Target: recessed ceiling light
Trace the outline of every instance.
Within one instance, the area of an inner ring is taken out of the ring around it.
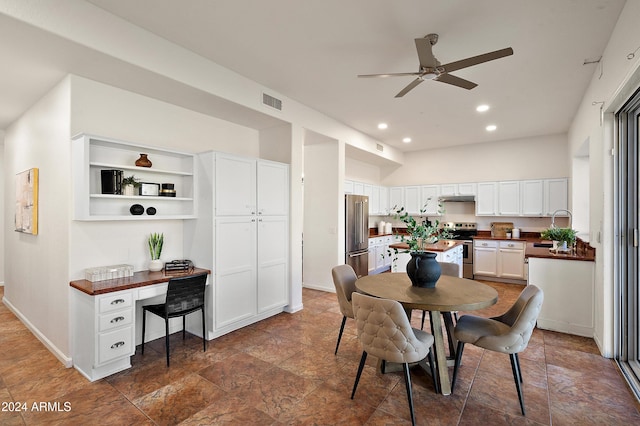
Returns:
[[[479,105],[476,109],[477,112],[484,112],[490,109],[489,105],[483,104],[481,105]]]
[[[411,138],[407,137],[406,137],[402,139],[402,142],[406,143],[410,143],[412,140]]]
[[[487,127],[486,125],[486,130],[492,132],[490,131],[494,131],[498,128],[497,127],[496,125],[488,125]]]
[[[379,123],[377,127],[382,130],[383,129],[387,129],[388,127],[387,123]]]

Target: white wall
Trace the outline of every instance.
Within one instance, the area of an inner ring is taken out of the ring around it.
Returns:
[[[589,140],[590,194],[590,212],[589,217],[591,234],[590,243],[596,248],[595,295],[596,324],[594,337],[604,356],[613,356],[614,342],[614,269],[613,258],[615,235],[613,216],[613,164],[614,158],[611,154],[615,137],[612,114],[623,104],[640,85],[640,54],[637,50],[640,38],[640,27],[637,23],[637,18],[640,14],[640,1],[627,1],[605,50],[600,65],[594,73],[591,83],[585,94],[573,121],[568,136],[571,155],[579,152],[584,140]],[[630,59],[626,56],[635,51],[635,55]]]
[[[69,242],[70,158],[69,144],[70,100],[70,78],[65,78],[7,129],[5,137],[4,198],[5,262],[5,302],[25,323],[66,365],[70,365],[69,307],[69,283],[68,264]],[[14,232],[15,174],[34,167],[39,168],[39,187],[38,236]]]
[[[345,159],[345,179],[377,185],[380,185],[381,179],[381,170],[378,166],[358,160],[347,157]]]
[[[568,177],[570,172],[566,135],[552,135],[530,138],[484,143],[413,152],[405,157],[403,165],[384,178],[382,184],[389,186],[420,184],[454,183],[501,180],[513,180],[543,178]]]
[[[340,146],[337,140],[329,140],[323,143],[308,144],[304,146],[304,238],[303,281],[304,287],[330,291],[334,291],[331,275],[331,268],[344,262],[344,242],[343,235],[339,233],[341,217],[341,212],[344,208],[344,200],[340,197],[342,186],[340,180]]]
[[[0,212],[5,212],[5,172],[4,149],[4,131],[0,131],[0,188],[2,192],[0,195]],[[5,225],[5,214],[0,214],[0,281],[0,285],[4,285],[5,277],[5,259],[4,255],[5,251],[4,247]]]

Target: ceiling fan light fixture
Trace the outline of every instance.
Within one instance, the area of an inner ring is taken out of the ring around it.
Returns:
[[[420,76],[421,79],[426,80],[432,80],[439,76],[438,75],[438,74],[434,72],[426,72]]]

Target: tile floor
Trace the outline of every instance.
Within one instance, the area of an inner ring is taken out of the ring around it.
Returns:
[[[381,425],[410,423],[402,373],[376,373],[374,357],[369,357],[355,399],[349,398],[361,352],[355,335],[353,320],[348,320],[337,357],[333,353],[341,318],[335,294],[303,289],[304,310],[295,314],[282,314],[209,342],[207,353],[203,352],[200,338],[189,335],[184,343],[179,332],[172,336],[171,368],[166,368],[163,339],[149,343],[143,357],[138,351],[132,360],[133,368],[91,384],[73,369],[66,369],[23,325],[4,305],[0,304],[0,425],[88,425],[175,425],[235,424],[242,425],[302,424],[327,425]],[[536,329],[528,348],[520,356],[527,416],[521,417],[508,356],[483,351],[468,344],[465,350],[460,379],[452,396],[435,395],[429,376],[414,367],[412,374],[417,423],[425,425],[527,424],[534,425],[621,425],[640,424],[639,407],[613,361],[599,356],[594,340]],[[486,316],[500,313],[513,302],[521,290],[519,286],[491,283],[499,292],[500,300],[493,308],[475,312]],[[412,322],[419,327],[420,313],[414,312]]]

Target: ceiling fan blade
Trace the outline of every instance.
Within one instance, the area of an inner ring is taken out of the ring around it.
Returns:
[[[432,41],[428,38],[416,38],[415,41],[416,48],[421,68],[436,68],[439,64],[432,51]]]
[[[498,59],[504,57],[509,56],[513,54],[513,50],[511,47],[499,50],[457,61],[447,64],[442,66],[446,72],[450,72],[458,70],[464,68],[480,64],[486,62]]]
[[[472,89],[477,86],[477,84],[467,80],[454,76],[450,74],[442,74],[437,77],[433,80],[449,84],[463,88],[468,90]]]
[[[418,78],[414,80],[397,94],[395,97],[397,98],[402,97],[418,85],[424,81],[422,78]]]
[[[408,72],[406,73],[393,73],[379,74],[375,74],[357,75],[358,78],[386,77],[405,76],[417,76],[421,75],[421,72]]]

